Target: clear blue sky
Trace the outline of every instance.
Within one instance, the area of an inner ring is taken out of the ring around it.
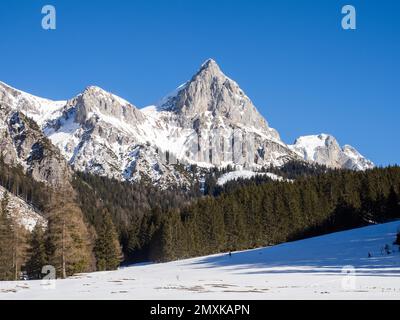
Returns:
[[[215,59],[225,73],[239,83],[271,125],[279,131],[284,141],[291,144],[297,136],[324,132],[334,134],[341,144],[351,144],[379,165],[400,163],[400,1],[396,0],[291,0],[186,0],[98,1],[56,0],[1,0],[0,5],[0,80],[37,95],[55,99],[71,98],[89,85],[98,85],[125,98],[140,108],[152,103],[191,77],[203,61],[210,57]],[[345,31],[341,29],[341,7],[346,4],[353,4],[357,10],[357,31]],[[47,32],[41,28],[41,7],[46,4],[53,4],[57,10],[57,30]]]

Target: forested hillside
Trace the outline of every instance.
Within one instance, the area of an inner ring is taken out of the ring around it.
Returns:
[[[7,198],[2,199],[0,243],[0,278],[5,279],[17,279],[22,270],[31,278],[41,278],[42,265],[51,264],[55,266],[59,276],[64,277],[81,271],[110,270],[117,268],[119,264],[141,261],[164,261],[209,254],[265,246],[307,237],[400,218],[400,167],[379,168],[360,172],[345,170],[333,170],[320,166],[308,166],[303,163],[290,163],[283,167],[268,170],[286,178],[294,179],[290,182],[280,182],[259,176],[249,180],[230,181],[225,186],[216,186],[216,180],[224,171],[212,170],[206,175],[203,187],[195,185],[192,190],[171,189],[163,190],[145,183],[128,183],[84,173],[77,173],[72,182],[73,189],[56,190],[25,175],[21,169],[9,166],[0,161],[0,184],[41,211],[48,222],[47,226],[37,226],[31,234],[22,233],[11,220],[7,207]],[[14,254],[10,248],[18,248]]]
[[[215,197],[210,196],[200,199],[181,209],[171,210],[162,216],[159,229],[154,236],[149,254],[152,259],[160,261],[207,254],[224,251],[244,249],[275,244],[307,237],[400,218],[400,167],[387,167],[360,172],[337,170],[314,176],[299,178],[293,182],[271,182],[260,184],[255,180],[242,187]]]
[[[291,164],[275,171],[281,175],[297,179],[292,182],[277,182],[265,177],[258,177],[248,180],[233,181],[222,187],[215,187],[215,179],[221,172],[212,172],[206,179],[206,189],[210,190],[209,195],[201,196],[194,191],[190,194],[177,190],[161,191],[156,188],[138,184],[134,185],[89,175],[81,175],[77,181],[82,208],[91,224],[96,226],[97,212],[104,208],[109,211],[118,230],[126,261],[150,260],[161,261],[225,251],[250,248],[278,243],[306,237],[399,218],[400,168],[394,167],[357,172],[346,170],[328,170],[322,166],[309,168],[303,164]]]

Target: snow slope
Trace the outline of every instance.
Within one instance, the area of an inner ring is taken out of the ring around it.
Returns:
[[[216,184],[221,186],[225,184],[229,181],[232,181],[240,179],[250,179],[257,176],[266,176],[272,179],[273,180],[279,181],[283,181],[285,179],[284,178],[272,173],[265,173],[259,172],[259,173],[247,170],[237,170],[239,171],[234,171],[226,173],[219,177]]]
[[[40,281],[0,282],[0,299],[386,299],[400,299],[400,253],[397,246],[392,245],[396,232],[400,226],[400,222],[393,222],[328,235],[270,247],[233,253],[231,257],[226,254],[221,254],[161,264],[141,264],[123,268],[117,271],[77,275],[66,280],[56,280],[54,288]],[[381,254],[381,248],[387,243],[395,250],[391,255]],[[368,258],[369,251],[373,257]]]

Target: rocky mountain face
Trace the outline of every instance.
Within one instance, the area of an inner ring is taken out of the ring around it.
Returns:
[[[38,181],[46,182],[54,186],[61,186],[71,179],[71,171],[67,163],[57,147],[56,148],[44,134],[36,122],[23,113],[23,107],[19,110],[7,94],[8,87],[0,85],[0,96],[7,98],[0,101],[0,151],[6,164],[19,165],[29,174]],[[34,108],[33,104],[25,101],[23,106],[30,110],[29,108]],[[17,101],[23,101],[22,99]]]
[[[280,165],[289,159],[298,157],[280,139],[278,132],[269,126],[267,122],[261,115],[251,101],[240,88],[238,84],[223,74],[219,67],[213,59],[206,61],[192,79],[180,87],[172,94],[163,99],[157,106],[158,118],[182,130],[186,130],[186,138],[178,156],[187,160],[214,166],[223,166],[229,164],[234,164],[249,168],[255,168],[271,164]]]
[[[313,135],[300,137],[296,140],[294,145],[290,146],[290,148],[301,156],[304,160],[313,162],[333,168],[341,168],[355,170],[364,170],[373,168],[374,164],[369,160],[365,158],[354,148],[348,145],[341,147],[337,141],[333,136],[325,134],[318,135]]]
[[[215,61],[210,59],[205,62],[191,79],[155,105],[140,109],[125,100],[94,86],[89,87],[77,96],[67,101],[52,101],[33,96],[0,83],[1,118],[0,123],[3,149],[7,151],[9,160],[15,159],[38,179],[55,183],[69,170],[67,163],[73,169],[130,181],[146,180],[162,187],[191,185],[196,178],[187,170],[188,166],[194,164],[201,168],[221,167],[229,164],[252,170],[271,165],[279,166],[290,160],[302,160],[321,163],[329,166],[362,170],[372,167],[372,163],[363,157],[351,146],[340,147],[333,137],[321,135],[321,138],[300,137],[292,147],[287,145],[281,140],[277,131],[271,127],[237,84],[223,73]]]
[[[280,139],[277,131],[269,127],[267,122],[259,113],[251,101],[240,88],[238,84],[224,75],[215,61],[209,58],[202,66],[192,79],[179,88],[174,95],[170,95],[163,99],[159,105],[159,109],[171,111],[177,115],[177,119],[183,127],[190,128],[203,128],[208,129],[208,123],[213,128],[223,125],[227,125],[238,128],[243,127],[256,128],[261,131],[272,139],[279,141]],[[209,121],[205,121],[201,116],[210,113]]]

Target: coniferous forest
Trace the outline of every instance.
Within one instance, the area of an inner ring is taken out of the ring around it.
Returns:
[[[0,183],[8,192],[23,199],[44,216],[48,222],[46,226],[37,225],[31,233],[25,231],[15,223],[8,208],[9,194],[5,194],[1,200],[0,213],[0,280],[18,280],[23,272],[29,278],[37,279],[42,277],[42,267],[49,264],[55,266],[58,277],[65,277],[78,272],[116,269],[119,265],[142,261],[161,262],[214,253],[261,247],[376,223],[380,223],[400,218],[400,166],[378,168],[361,172],[328,169],[324,167],[299,163],[290,163],[280,168],[269,168],[270,171],[292,180],[279,182],[260,176],[247,180],[230,181],[223,186],[217,186],[216,180],[224,171],[214,170],[206,176],[203,193],[197,184],[191,190],[173,189],[164,190],[142,183],[129,183],[83,173],[75,173],[70,190],[54,190],[24,174],[22,168],[6,165],[0,158]]]

